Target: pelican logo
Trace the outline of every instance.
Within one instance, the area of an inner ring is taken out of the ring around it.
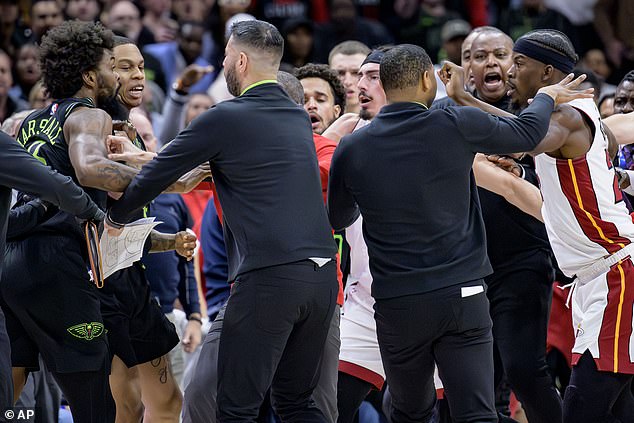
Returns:
[[[67,329],[70,334],[78,338],[87,340],[91,340],[96,338],[100,336],[104,331],[104,327],[102,323],[96,322],[89,323],[82,323],[71,327]]]

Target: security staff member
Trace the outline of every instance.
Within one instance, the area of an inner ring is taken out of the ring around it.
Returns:
[[[436,93],[436,82],[432,63],[423,48],[403,44],[386,52],[380,63],[380,77],[388,102],[370,124],[343,139],[333,157],[329,189],[329,218],[334,229],[341,229],[353,223],[361,212],[364,219],[363,231],[369,252],[378,341],[392,397],[391,422],[416,422],[429,420],[435,403],[433,376],[435,360],[447,392],[452,417],[457,421],[498,422],[494,402],[491,323],[483,278],[492,272],[486,253],[485,233],[474,179],[471,170],[476,152],[532,151],[546,134],[555,99],[566,89],[562,85],[541,89],[531,105],[516,120],[496,118],[471,108],[452,108],[428,111]]]
[[[152,161],[145,166],[120,199],[110,210],[108,221],[111,232],[130,220],[131,213],[153,198],[181,175],[204,161],[210,162],[223,212],[230,281],[235,281],[225,313],[218,356],[218,419],[222,422],[255,420],[267,388],[272,387],[273,404],[283,421],[324,422],[325,418],[311,400],[320,361],[337,294],[335,247],[323,205],[317,160],[308,115],[293,102],[275,80],[283,50],[283,39],[274,26],[262,21],[247,21],[234,24],[226,50],[224,66],[229,91],[237,98],[222,103],[202,114]]]
[[[3,132],[0,133],[0,194],[0,275],[4,258],[5,244],[12,188],[35,195],[58,206],[62,209],[83,219],[103,220],[104,214],[90,198],[87,194],[72,182],[71,178],[60,174],[45,166],[24,150],[18,143]],[[4,416],[4,410],[12,406],[14,402],[11,368],[11,360],[10,345],[5,326],[5,317],[0,307],[0,416]]]

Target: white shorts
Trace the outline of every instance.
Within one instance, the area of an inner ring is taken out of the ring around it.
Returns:
[[[586,350],[590,352],[599,370],[620,373],[634,374],[634,350],[633,321],[632,317],[634,310],[634,266],[629,259],[611,267],[609,272],[603,274],[587,283],[577,283],[572,294],[572,318],[575,335],[575,343],[573,349],[572,365],[576,364]]]

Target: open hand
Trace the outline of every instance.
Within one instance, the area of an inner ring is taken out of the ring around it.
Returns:
[[[549,86],[543,87],[538,90],[538,93],[544,93],[552,97],[555,102],[555,106],[577,99],[584,98],[593,98],[593,94],[594,88],[590,88],[582,90],[576,89],[586,78],[585,74],[580,75],[577,79],[573,79],[575,75],[571,73],[558,83]]]
[[[346,135],[351,134],[357,125],[360,121],[360,116],[356,113],[345,113],[333,122],[322,134],[324,137],[337,142]]]
[[[108,158],[111,160],[124,162],[131,165],[142,165],[153,159],[156,154],[151,152],[144,151],[133,144],[127,137],[115,135],[109,135],[106,140],[106,143],[108,151]]]
[[[180,75],[178,79],[183,90],[188,91],[190,87],[197,83],[199,81],[206,75],[214,71],[214,67],[210,65],[208,66],[201,66],[196,64],[192,64],[187,66]]]

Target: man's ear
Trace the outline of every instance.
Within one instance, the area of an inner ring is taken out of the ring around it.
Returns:
[[[341,116],[342,110],[340,105],[334,105],[334,108],[333,108],[335,112],[335,118],[339,118]]]
[[[240,51],[237,63],[238,69],[241,73],[245,73],[249,64],[249,59],[245,52]]]
[[[85,85],[91,88],[95,88],[97,81],[97,76],[95,71],[93,70],[89,70],[82,73],[82,80],[84,84]]]
[[[432,86],[430,79],[431,78],[435,78],[434,74],[429,70],[425,70],[421,75],[421,87],[424,92],[431,90]]]
[[[555,71],[555,68],[551,65],[547,65],[543,67],[542,78],[542,82],[545,82],[551,80]]]

